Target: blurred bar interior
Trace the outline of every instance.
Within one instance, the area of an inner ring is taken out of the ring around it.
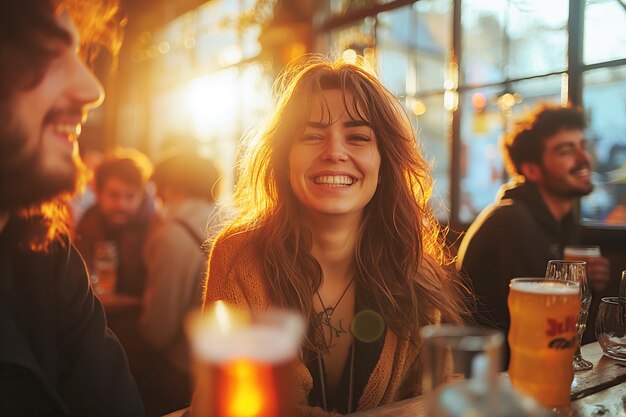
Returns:
[[[424,152],[433,165],[432,172],[436,182],[433,204],[440,220],[461,232],[493,198],[499,186],[508,180],[498,150],[498,142],[513,120],[541,101],[582,105],[590,118],[588,146],[594,160],[594,192],[581,201],[583,223],[612,242],[626,241],[626,223],[608,224],[607,213],[621,199],[626,201],[626,3],[621,0],[293,0],[123,0],[128,22],[125,41],[115,73],[104,55],[94,64],[108,94],[105,104],[93,114],[83,133],[82,146],[106,150],[116,146],[139,148],[155,160],[163,148],[175,142],[197,145],[204,154],[217,157],[227,170],[226,190],[232,187],[236,144],[244,132],[257,124],[269,110],[271,84],[286,62],[302,53],[317,52],[339,56],[363,55],[377,68],[385,86],[402,99],[413,119]]]

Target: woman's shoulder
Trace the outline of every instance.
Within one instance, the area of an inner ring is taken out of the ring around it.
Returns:
[[[258,231],[254,230],[236,230],[226,229],[218,235],[214,243],[212,251],[212,256],[219,254],[222,256],[229,255],[233,256],[246,255],[250,255],[258,252]]]
[[[256,309],[260,306],[266,306],[268,302],[268,295],[265,282],[263,278],[263,266],[257,249],[258,245],[253,231],[244,231],[236,232],[226,231],[218,237],[212,249],[207,277],[205,303],[211,302],[220,299],[235,305],[246,305],[250,308]]]

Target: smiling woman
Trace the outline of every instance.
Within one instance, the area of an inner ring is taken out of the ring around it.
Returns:
[[[419,152],[409,119],[396,98],[386,90],[363,60],[330,62],[318,56],[307,56],[291,64],[276,83],[275,109],[267,123],[243,145],[234,200],[240,214],[217,239],[210,258],[205,305],[221,299],[244,308],[263,311],[270,306],[296,310],[308,321],[303,359],[297,366],[300,407],[309,415],[362,410],[416,395],[420,393],[419,329],[426,324],[440,322],[462,323],[466,310],[467,292],[459,279],[444,268],[446,250],[428,202],[432,185],[427,165]]]

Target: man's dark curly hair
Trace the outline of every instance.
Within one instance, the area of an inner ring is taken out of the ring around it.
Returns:
[[[545,140],[565,129],[585,130],[588,124],[581,109],[551,105],[541,105],[528,116],[516,122],[515,126],[509,134],[504,136],[502,151],[506,168],[509,174],[513,177],[522,175],[521,168],[522,164],[528,162],[541,163]]]

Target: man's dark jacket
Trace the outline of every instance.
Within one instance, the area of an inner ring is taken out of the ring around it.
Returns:
[[[129,372],[126,357],[116,337],[107,329],[102,306],[94,296],[89,285],[83,260],[71,244],[54,244],[48,253],[38,253],[16,248],[16,237],[9,223],[0,233],[0,416],[143,416],[143,408],[138,390]]]
[[[552,215],[534,183],[527,182],[522,184],[505,185],[500,192],[499,201],[485,209],[470,227],[460,246],[456,268],[467,274],[472,282],[477,299],[477,321],[481,326],[498,328],[508,334],[510,321],[507,303],[509,281],[515,277],[543,277],[549,260],[560,259],[565,245],[577,243],[580,229],[573,213],[569,213],[559,223]]]

